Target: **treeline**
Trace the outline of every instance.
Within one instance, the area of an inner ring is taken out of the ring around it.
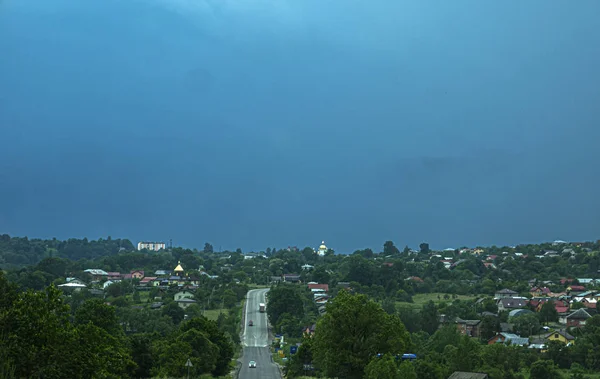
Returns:
[[[33,265],[48,257],[56,257],[67,258],[72,260],[89,259],[94,259],[100,257],[114,255],[124,251],[131,251],[135,250],[133,244],[128,239],[112,239],[109,236],[107,239],[89,240],[87,238],[79,239],[72,238],[64,241],[54,239],[30,239],[27,237],[12,237],[6,234],[0,235],[0,267],[7,269],[29,265]]]
[[[189,358],[193,365],[190,369],[190,375],[197,376],[205,374],[217,377],[230,373],[235,346],[230,333],[236,334],[236,327],[239,323],[239,308],[222,315],[215,323],[198,314],[184,322],[182,311],[176,304],[161,311],[141,311],[137,314],[129,312],[126,317],[114,307],[106,304],[104,300],[92,298],[84,292],[65,299],[62,292],[51,286],[40,291],[29,290],[21,291],[0,272],[0,378],[36,377],[41,378],[135,378],[156,376],[181,377],[187,374],[186,362]],[[134,317],[139,317],[139,323],[135,324]]]

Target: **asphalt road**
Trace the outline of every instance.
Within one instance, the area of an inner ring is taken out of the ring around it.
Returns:
[[[269,348],[270,343],[268,330],[267,313],[259,313],[259,303],[266,303],[265,299],[265,295],[268,289],[257,289],[248,292],[246,302],[244,331],[242,338],[243,354],[241,359],[242,365],[239,375],[239,379],[281,379],[280,371],[274,363],[273,363]],[[256,368],[249,368],[249,361],[256,361]],[[254,326],[248,326],[249,320],[253,321]]]

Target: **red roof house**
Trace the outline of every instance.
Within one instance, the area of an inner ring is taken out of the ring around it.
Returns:
[[[319,291],[320,290],[326,292],[328,292],[329,288],[328,289],[328,284],[312,284],[312,283],[307,285],[308,287],[311,291],[315,290]]]

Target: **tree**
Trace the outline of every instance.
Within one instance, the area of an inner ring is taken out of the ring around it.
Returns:
[[[395,314],[396,312],[396,307],[395,302],[393,299],[389,298],[385,298],[382,303],[382,308],[389,314]]]
[[[421,316],[421,329],[427,332],[427,333],[432,334],[438,329],[439,323],[439,314],[436,306],[434,302],[430,300],[430,301],[425,304],[420,312]]]
[[[403,361],[398,368],[399,378],[404,379],[417,379],[417,376],[414,365],[411,362],[407,361]]]
[[[303,301],[296,288],[288,285],[283,284],[272,288],[269,292],[269,298],[268,311],[267,315],[272,325],[278,325],[281,316],[286,313],[301,318],[304,316],[304,308]]]
[[[538,317],[534,314],[526,314],[515,318],[513,321],[514,329],[516,333],[524,337],[527,337],[534,334],[537,334],[541,326]]]
[[[169,304],[162,308],[162,314],[170,317],[175,325],[177,325],[183,320],[185,316],[185,312],[177,303],[173,302],[169,303]]]
[[[496,335],[496,334],[500,329],[500,323],[497,317],[491,316],[486,316],[481,320],[480,332],[480,336],[483,341],[487,341],[491,338]]]
[[[548,301],[543,304],[539,313],[540,320],[545,323],[552,322],[557,322],[558,320],[558,313],[555,307],[555,305],[553,301]]]
[[[89,299],[82,304],[77,310],[74,317],[75,325],[81,325],[90,323],[104,330],[112,336],[118,336],[122,335],[123,331],[120,325],[113,306],[106,305],[101,299]]]
[[[396,255],[400,254],[400,252],[397,247],[396,247],[392,241],[387,241],[384,243],[384,247],[383,251],[384,255]]]
[[[133,361],[136,363],[136,367],[132,373],[132,376],[138,378],[147,378],[151,377],[151,370],[155,359],[153,355],[151,339],[146,335],[135,335],[130,338],[130,343]]]
[[[355,295],[342,290],[327,306],[327,313],[318,321],[314,339],[313,349],[315,361],[327,377],[362,378],[366,365],[378,354],[388,354],[396,355],[405,353],[410,346],[410,337],[400,319],[395,315],[389,315],[382,309],[380,305],[369,299],[364,295]]]
[[[213,245],[207,242],[206,242],[204,246],[203,252],[206,254],[212,254],[214,252]]]
[[[365,368],[365,372],[364,379],[403,379],[405,378],[400,376],[397,365],[393,356],[387,354],[382,357],[374,357]]]
[[[229,365],[234,354],[234,348],[232,343],[225,333],[220,330],[216,322],[203,317],[198,317],[184,323],[181,329],[183,333],[193,330],[199,331],[204,334],[209,341],[216,346],[217,355],[215,360],[214,367],[210,372],[215,376],[222,376],[228,373]],[[197,346],[192,343],[190,344],[194,350],[202,348],[202,346]]]
[[[424,254],[428,254],[430,252],[430,248],[428,243],[422,243],[419,245],[420,251],[420,252]]]
[[[533,363],[530,370],[530,379],[561,379],[562,376],[552,361],[548,360],[540,360]]]

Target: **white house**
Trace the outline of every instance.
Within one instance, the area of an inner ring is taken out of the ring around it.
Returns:
[[[166,244],[163,242],[147,242],[141,241],[143,242],[138,242],[137,249],[137,250],[141,250],[145,249],[153,251],[158,251],[162,249],[166,249]]]

